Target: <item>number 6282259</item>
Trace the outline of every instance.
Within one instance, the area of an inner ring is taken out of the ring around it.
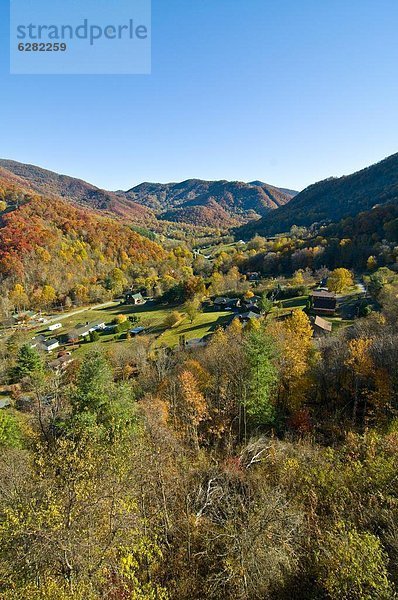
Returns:
[[[22,52],[65,52],[67,49],[67,43],[53,43],[49,42],[45,43],[44,42],[40,43],[32,43],[22,43],[18,44],[18,50]]]

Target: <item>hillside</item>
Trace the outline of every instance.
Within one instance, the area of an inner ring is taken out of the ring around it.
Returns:
[[[40,307],[44,302],[44,294],[51,290],[51,303],[57,301],[63,304],[67,298],[78,303],[107,299],[122,291],[123,287],[142,274],[143,276],[161,260],[163,271],[167,272],[167,253],[162,247],[139,234],[117,220],[99,216],[96,212],[76,207],[62,200],[40,196],[29,190],[24,190],[8,183],[0,174],[0,200],[6,202],[8,206],[0,215],[0,277],[3,305],[7,294],[15,309],[29,306]]]
[[[371,209],[376,205],[383,204],[398,204],[398,154],[395,154],[374,165],[348,176],[328,179],[310,186],[293,198],[289,204],[272,213],[265,219],[246,225],[238,230],[237,236],[248,238],[255,234],[268,235],[289,230],[292,225],[307,226],[317,222],[334,222],[346,217],[356,215],[361,212]]]
[[[289,203],[295,192],[280,189],[258,181],[251,183],[222,181],[207,181],[192,179],[179,183],[160,184],[154,183],[143,183],[133,188],[127,192],[127,196],[136,202],[154,210],[160,218],[175,221],[179,221],[202,225],[211,224],[216,226],[223,225],[231,226],[267,215],[270,211]]]
[[[47,197],[62,198],[78,206],[93,209],[130,220],[132,222],[149,227],[155,231],[165,232],[165,222],[178,223],[198,227],[228,228],[265,216],[272,210],[285,205],[296,193],[289,190],[282,190],[259,181],[250,184],[241,182],[189,180],[179,183],[160,184],[156,183],[143,183],[127,191],[110,191],[104,190],[82,180],[60,174],[32,165],[25,164],[10,160],[0,159],[0,175],[18,185],[19,189],[29,189]]]
[[[154,216],[152,212],[141,205],[136,203],[127,197],[103,190],[85,181],[50,171],[33,165],[29,165],[9,160],[0,160],[0,176],[10,181],[14,181],[20,188],[30,189],[37,193],[50,197],[64,198],[76,205],[124,217],[136,222],[142,223],[154,220]]]

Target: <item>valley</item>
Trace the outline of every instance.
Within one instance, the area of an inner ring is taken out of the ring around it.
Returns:
[[[90,184],[17,163],[0,161],[0,445],[7,460],[0,482],[4,506],[0,540],[3,550],[3,570],[21,592],[18,598],[39,600],[33,564],[46,576],[47,589],[65,590],[66,596],[46,595],[50,600],[97,600],[104,597],[163,600],[197,598],[308,598],[307,591],[315,586],[317,597],[334,598],[329,592],[347,581],[334,567],[341,562],[359,585],[388,599],[396,585],[394,570],[388,567],[387,552],[394,559],[394,519],[397,425],[398,207],[395,200],[394,157],[359,174],[313,186],[298,194],[261,183],[185,181],[181,184],[143,184],[127,192],[106,192]],[[357,553],[366,556],[373,547],[375,563],[357,571]],[[72,563],[71,586],[60,573]],[[242,573],[255,591],[247,594],[242,587]]]

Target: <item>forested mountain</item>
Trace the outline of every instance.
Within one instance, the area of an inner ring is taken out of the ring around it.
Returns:
[[[152,183],[143,183],[127,191],[106,191],[82,180],[52,172],[42,168],[9,160],[0,160],[0,168],[3,176],[10,180],[14,179],[20,188],[30,189],[47,197],[60,197],[80,206],[98,210],[126,218],[136,223],[144,224],[158,230],[163,228],[159,221],[168,221],[206,227],[232,227],[266,215],[272,210],[284,205],[292,198],[295,192],[284,190],[259,182],[251,184],[240,182],[217,181],[211,182],[194,179],[179,183],[162,184]]]
[[[292,225],[307,226],[317,222],[336,221],[348,216],[353,216],[363,211],[371,209],[376,205],[383,204],[398,204],[398,154],[394,154],[380,162],[351,175],[338,178],[331,178],[310,186],[296,196],[290,203],[257,222],[251,223],[243,227],[238,231],[238,235],[248,238],[257,232],[262,235],[266,235],[288,231]]]
[[[198,224],[219,223],[225,223],[232,224],[241,223],[267,215],[270,211],[284,205],[289,202],[295,193],[288,190],[282,190],[259,181],[250,183],[222,181],[207,181],[192,179],[179,183],[160,184],[152,183],[143,183],[126,192],[135,202],[142,204],[154,210],[161,218]]]
[[[0,160],[1,175],[11,181],[15,180],[19,187],[32,190],[37,193],[50,197],[60,197],[80,206],[103,211],[125,217],[138,222],[150,221],[154,219],[153,213],[141,205],[137,204],[130,198],[103,190],[82,180],[60,174],[35,166],[8,160]]]
[[[136,226],[52,195],[38,195],[21,176],[0,170],[0,408],[0,499],[0,600],[260,600],[393,600],[398,594],[398,373],[398,204],[386,204],[326,226],[293,229],[289,235],[266,239],[258,236],[247,243],[215,243],[194,252],[172,240],[159,244],[138,234]],[[321,278],[339,297],[335,318],[317,316],[311,295]],[[112,301],[110,306],[86,306],[118,299],[127,287],[152,298],[136,297],[138,305]],[[354,272],[366,271],[362,286],[354,286]],[[27,310],[43,312],[37,321]],[[210,209],[228,211],[215,201]],[[192,211],[210,207],[193,203]],[[188,210],[185,204],[167,210]]]
[[[291,196],[292,197],[296,196],[299,192],[298,191],[286,188],[277,188],[281,191],[286,194]],[[264,187],[268,185],[260,180],[257,180],[249,182],[249,185]]]
[[[73,302],[79,304],[108,300],[120,293],[134,281],[140,280],[143,285],[156,285],[163,277],[171,285],[177,281],[186,265],[186,256],[183,250],[168,251],[156,243],[134,231],[132,227],[117,220],[102,216],[92,210],[75,207],[63,200],[38,195],[33,191],[16,187],[0,175],[0,281],[2,288],[2,308],[8,301],[10,309],[38,308],[56,304],[69,305]]]

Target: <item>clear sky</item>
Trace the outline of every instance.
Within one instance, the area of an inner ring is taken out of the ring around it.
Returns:
[[[177,181],[190,178],[245,180],[259,179],[275,185],[299,189],[325,177],[350,173],[398,151],[398,0],[153,0],[153,58],[152,75],[114,76],[9,76],[8,0],[0,0],[0,156],[39,165],[55,171],[76,176],[108,189],[126,189],[142,181]]]

